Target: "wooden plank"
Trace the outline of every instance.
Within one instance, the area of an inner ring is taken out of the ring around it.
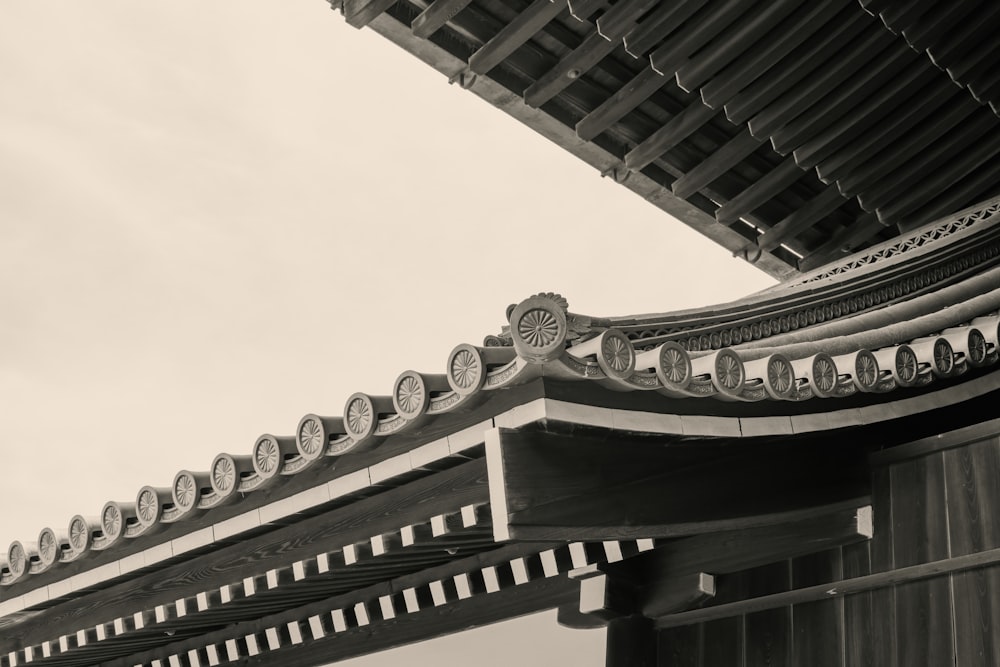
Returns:
[[[943,459],[943,454],[934,454],[924,458],[898,463],[890,467],[893,516],[893,559],[897,568],[911,566],[948,558],[948,534]],[[952,616],[949,581],[946,576],[933,579],[910,582],[896,587],[896,637],[898,648],[898,659],[901,665],[939,665],[951,662],[953,653]]]
[[[635,22],[639,16],[655,4],[657,0],[641,0],[617,4],[604,15],[612,14],[621,19],[613,21],[614,30],[602,35],[599,31],[592,32],[585,37],[582,43],[569,54],[561,59],[557,65],[540,77],[524,91],[524,101],[530,107],[537,108],[543,105],[589,70],[618,47],[618,41],[635,26]]]
[[[863,667],[872,667],[877,664],[892,664],[887,662],[877,663],[875,657],[875,647],[881,636],[878,630],[878,624],[886,622],[876,617],[873,605],[873,592],[867,591],[843,598],[844,622],[844,665]],[[871,574],[870,551],[870,542],[863,542],[844,546],[841,551],[843,578],[850,579]]]
[[[692,92],[702,85],[714,75],[773,30],[776,25],[802,4],[802,0],[777,0],[748,12],[738,21],[734,23],[722,34],[676,70],[676,78],[678,86],[688,92]]]
[[[486,74],[531,38],[548,23],[566,9],[563,3],[550,0],[534,0],[530,5],[473,54],[469,57],[469,69],[476,74]]]
[[[811,108],[866,67],[870,68],[872,53],[877,58],[885,58],[884,52],[895,45],[889,37],[876,28],[861,36],[851,44],[847,53],[841,52],[836,57],[813,72],[798,85],[787,91],[753,116],[748,122],[751,132],[756,136],[769,136],[807,111],[812,112]],[[906,48],[899,44],[900,49]]]
[[[923,89],[939,76],[933,68],[929,68],[918,57],[905,71],[867,97],[859,104],[844,114],[842,118],[819,131],[796,147],[793,153],[798,164],[805,169],[812,168],[851,141],[862,135],[877,123],[897,110],[900,102],[905,100],[906,91]]]
[[[818,67],[836,55],[844,45],[857,40],[859,34],[871,23],[861,12],[847,14],[844,21],[838,22],[833,29],[820,35],[799,57],[782,59],[766,73],[733,97],[725,106],[727,118],[734,123],[744,123],[786,92],[792,89]]]
[[[638,610],[646,617],[653,618],[701,606],[716,595],[715,578],[703,572],[679,574],[662,573],[662,577],[642,580],[637,591]]]
[[[395,4],[397,0],[344,0],[344,10],[345,18],[348,24],[356,28],[363,28],[378,16],[387,10]]]
[[[826,454],[791,446],[744,446],[727,453],[701,444],[697,449],[653,447],[650,443],[615,439],[613,446],[596,435],[566,435],[536,431],[499,429],[498,437],[486,442],[494,527],[497,538],[594,541],[640,537],[664,537],[764,525],[792,520],[788,512],[812,511],[816,507],[858,498],[868,493],[868,472],[864,453],[846,448]],[[620,516],[625,515],[631,519],[624,526]]]
[[[704,626],[700,625],[684,626],[657,631],[657,667],[701,667],[703,663],[701,657],[704,646],[703,631]]]
[[[953,129],[949,129],[933,143],[919,152],[919,159],[901,165],[890,173],[877,173],[875,184],[864,183],[858,184],[858,200],[863,209],[871,211],[884,208],[911,194],[913,184],[926,174],[943,170],[954,161],[962,162],[962,154],[969,154],[973,160],[984,159],[981,151],[973,150],[973,146],[985,146],[990,152],[994,149],[996,118],[988,109],[980,108],[978,112]]]
[[[736,222],[742,217],[755,210],[803,177],[806,172],[799,167],[790,156],[754,183],[724,204],[716,212],[716,218],[720,224],[730,225]]]
[[[927,580],[943,581],[947,590],[947,575],[960,572],[995,566],[1000,562],[1000,548],[987,551],[920,564],[840,581],[834,586],[826,584],[777,593],[760,595],[746,599],[673,614],[661,618],[656,621],[657,627],[663,628],[721,619],[794,605],[846,596],[852,596],[867,591],[894,590],[890,587],[923,583]],[[893,642],[892,636],[883,636],[875,630],[879,646]],[[874,664],[881,665],[903,664],[894,661],[876,660]],[[721,587],[730,575],[718,578]]]
[[[1000,441],[995,438],[943,452],[948,504],[948,523],[952,555],[962,555],[995,548],[1000,544],[1000,519],[995,511],[1000,504],[1000,488],[995,481],[1000,478]],[[993,567],[956,574],[953,578],[955,609],[955,648],[957,663],[963,665],[995,665],[1000,659],[1000,569]]]
[[[626,154],[624,162],[630,170],[641,170],[695,132],[704,125],[716,115],[716,111],[696,101],[690,105],[655,132]]]
[[[930,157],[929,153],[940,153],[946,150],[957,137],[950,135],[948,141],[940,142],[941,138],[957,127],[958,134],[967,136],[974,131],[981,133],[989,129],[984,118],[990,114],[979,115],[977,124],[970,128],[964,122],[979,109],[973,100],[959,96],[956,104],[949,105],[942,113],[935,114],[930,123],[924,123],[913,133],[908,136],[906,143],[894,145],[894,150],[883,152],[878,159],[870,162],[839,179],[836,184],[846,196],[853,196],[865,190],[871,194],[862,196],[862,204],[865,210],[873,210],[885,200],[887,186],[899,187],[901,181],[897,174],[906,172],[908,178],[913,179],[911,160],[920,154],[921,160],[917,162],[922,168],[925,156]]]
[[[940,168],[932,170],[930,176],[919,182],[917,186],[906,190],[890,203],[877,209],[877,213],[882,224],[891,225],[906,215],[920,208],[934,197],[936,193],[947,190],[1000,152],[1000,130],[994,130],[981,137],[966,150],[960,152]]]
[[[941,5],[933,11],[925,15],[918,21],[904,28],[902,34],[912,49],[918,52],[923,52],[932,44],[937,42],[941,37],[950,33],[974,10],[974,5],[966,3],[949,3]]]
[[[794,630],[792,646],[792,664],[814,667],[842,667],[844,658],[844,637],[843,600],[824,600],[792,606],[792,626]],[[830,550],[792,559],[792,587],[797,588],[834,582],[843,578],[843,569],[839,550]]]
[[[650,619],[637,615],[611,621],[608,625],[606,643],[606,667],[657,667],[657,634]]]
[[[435,32],[451,20],[463,9],[470,4],[472,0],[435,0],[411,22],[411,29],[416,37],[423,38],[428,38]]]
[[[753,137],[745,127],[739,134],[710,155],[705,160],[676,180],[672,185],[673,193],[680,197],[687,197],[713,182],[759,148],[763,140]]]
[[[703,571],[718,574],[731,573],[831,548],[839,545],[866,541],[872,534],[870,507],[852,508],[832,512],[817,510],[814,515],[797,521],[758,528],[707,534],[677,539],[665,543],[652,552],[630,559],[643,564],[647,571],[657,571],[674,575]]]
[[[578,122],[575,128],[578,136],[583,140],[590,141],[619,120],[669,82],[667,78],[656,72],[651,67],[646,67],[631,80]]]
[[[798,11],[775,31],[768,35],[768,39],[756,45],[702,86],[701,93],[703,102],[714,109],[724,106],[735,94],[755,81],[783,58],[817,32],[825,28],[827,23],[845,7],[842,3],[832,2],[806,3],[803,10]]]
[[[669,3],[655,10],[633,31],[624,37],[625,50],[634,57],[639,58],[644,55],[660,41],[664,39],[686,20],[705,5],[708,0],[694,0],[690,2],[678,3]]]
[[[867,130],[855,140],[849,142],[815,166],[820,180],[829,183],[836,181],[860,168],[871,160],[881,159],[893,153],[887,150],[898,143],[927,118],[961,98],[961,93],[952,83],[938,78],[930,87],[902,101],[896,113],[877,126]]]
[[[791,608],[786,605],[747,614],[744,619],[745,633],[745,644],[744,667],[792,667],[791,656],[792,643]],[[749,572],[748,592],[751,597],[765,596],[788,590],[790,585],[790,571],[788,561],[783,561]]]
[[[713,7],[699,14],[696,21],[673,35],[650,55],[650,62],[654,70],[668,76],[674,76],[677,69],[692,55],[748,10],[754,3],[748,0],[726,0],[721,6]]]
[[[764,251],[770,251],[809,228],[844,204],[846,200],[835,185],[828,187],[757,238],[756,245]]]

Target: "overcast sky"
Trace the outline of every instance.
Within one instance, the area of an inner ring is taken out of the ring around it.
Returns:
[[[33,541],[44,526],[64,528],[74,514],[97,514],[106,500],[132,501],[142,485],[168,486],[179,469],[206,470],[218,452],[247,453],[260,433],[291,434],[305,412],[338,415],[355,390],[385,395],[401,370],[442,372],[450,348],[499,331],[507,305],[540,291],[562,292],[574,312],[603,316],[676,309],[726,301],[774,282],[458,86],[371,31],[355,31],[323,0],[169,2],[5,0],[0,5],[0,443],[0,549],[14,540]],[[475,664],[532,666],[553,664],[532,642],[562,651],[561,664],[604,665],[602,633],[557,630],[553,616],[542,621],[495,627],[409,649],[404,659],[441,666]],[[394,665],[403,659],[389,654],[358,660],[357,665]]]

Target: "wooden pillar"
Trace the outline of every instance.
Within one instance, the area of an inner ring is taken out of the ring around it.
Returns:
[[[656,634],[652,620],[640,615],[632,615],[611,620],[607,626],[606,649],[606,667],[657,667]]]

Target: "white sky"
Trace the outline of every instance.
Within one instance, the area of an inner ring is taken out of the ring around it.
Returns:
[[[168,486],[178,469],[205,470],[218,452],[247,453],[260,433],[291,434],[305,412],[338,415],[354,390],[384,395],[403,369],[442,373],[449,349],[499,331],[506,306],[539,291],[559,291],[575,312],[602,316],[676,309],[730,300],[774,282],[471,94],[371,31],[355,31],[323,0],[171,0],[167,2],[6,0],[0,8],[0,549],[16,539],[33,542],[44,525],[64,528],[75,513],[96,515],[106,500],[132,501],[142,484]],[[602,633],[561,630],[547,617],[473,632],[403,650],[415,664],[466,665],[474,649],[477,665],[548,665],[556,649],[562,664],[604,665]],[[350,664],[389,665],[405,659],[389,653]]]

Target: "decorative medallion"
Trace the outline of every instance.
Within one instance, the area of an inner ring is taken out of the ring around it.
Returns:
[[[300,451],[306,458],[317,458],[321,452],[324,442],[324,429],[318,420],[310,417],[305,419],[301,424],[298,433],[298,443]]]
[[[473,393],[481,387],[485,378],[485,374],[483,361],[478,350],[472,346],[463,344],[455,348],[451,353],[447,364],[449,385],[460,395],[467,395]]]
[[[263,478],[270,478],[277,472],[280,462],[281,455],[277,442],[269,436],[261,436],[255,444],[253,454],[253,464],[256,472]]]
[[[193,475],[186,471],[181,471],[175,478],[172,491],[173,498],[176,505],[181,509],[186,510],[192,508],[197,498],[198,492],[197,483]]]
[[[630,342],[624,334],[615,330],[608,330],[603,334],[599,359],[600,365],[606,374],[613,377],[626,377],[631,374],[634,368],[635,360],[634,350]]]
[[[528,362],[539,363],[556,358],[563,353],[569,332],[566,311],[558,301],[545,295],[536,295],[518,304],[511,312],[510,323],[513,344],[519,355]],[[587,334],[589,327],[574,328],[574,339]]]
[[[8,549],[8,567],[11,573],[15,578],[19,577],[25,573],[27,569],[27,558],[23,546],[18,542],[13,542]]]
[[[151,488],[145,487],[137,494],[136,505],[136,514],[139,521],[142,525],[147,527],[158,521],[160,514],[160,505],[157,493]]]
[[[214,490],[221,495],[228,495],[236,489],[237,471],[233,460],[229,455],[223,454],[216,457],[211,470],[211,482]]]
[[[730,393],[736,393],[742,388],[744,381],[744,375],[743,364],[737,355],[731,350],[723,349],[717,355],[715,361],[715,379],[719,386],[720,390]]]
[[[831,358],[825,354],[821,353],[814,357],[811,370],[814,393],[820,396],[828,396],[835,390],[838,376],[838,372],[835,364]]]
[[[905,345],[901,345],[897,349],[894,362],[895,366],[895,375],[898,382],[904,386],[910,386],[917,381],[918,369],[918,360],[915,354],[909,346]]]
[[[943,338],[938,338],[935,342],[933,347],[934,367],[937,374],[941,376],[946,376],[950,374],[954,367],[954,354],[951,345]]]
[[[530,346],[540,348],[550,345],[555,341],[559,331],[559,324],[555,317],[550,311],[541,309],[533,309],[525,313],[518,324],[518,331],[522,339]]]
[[[374,421],[373,409],[370,401],[365,396],[357,396],[349,400],[345,413],[346,417],[346,424],[350,434],[359,436],[364,435],[368,435]]]
[[[38,544],[39,556],[42,563],[46,566],[50,566],[57,560],[59,548],[58,542],[53,530],[49,528],[44,528],[39,535]]]
[[[769,359],[767,365],[767,373],[768,385],[774,393],[781,397],[785,397],[791,392],[794,382],[794,372],[790,364],[786,358],[780,355],[772,355]]]
[[[71,521],[69,525],[69,540],[70,544],[75,551],[80,552],[84,551],[89,547],[91,538],[89,527],[84,519],[79,516],[75,516]]]
[[[123,525],[123,519],[121,511],[115,502],[110,502],[105,505],[101,515],[101,527],[105,538],[109,541],[114,541],[120,536]]]
[[[688,354],[677,344],[667,342],[660,347],[659,362],[657,373],[662,383],[667,387],[683,389],[689,383],[691,374],[691,363]]]
[[[987,355],[987,342],[983,334],[977,328],[971,328],[968,334],[968,360],[972,365],[977,366],[983,365],[986,361]]]
[[[879,373],[879,369],[877,360],[871,352],[867,350],[860,350],[855,357],[855,372],[854,379],[861,389],[867,391],[873,391],[878,381]]]
[[[408,370],[397,379],[393,395],[394,406],[398,413],[407,418],[412,418],[424,412],[427,406],[428,399],[423,380],[420,375]]]

